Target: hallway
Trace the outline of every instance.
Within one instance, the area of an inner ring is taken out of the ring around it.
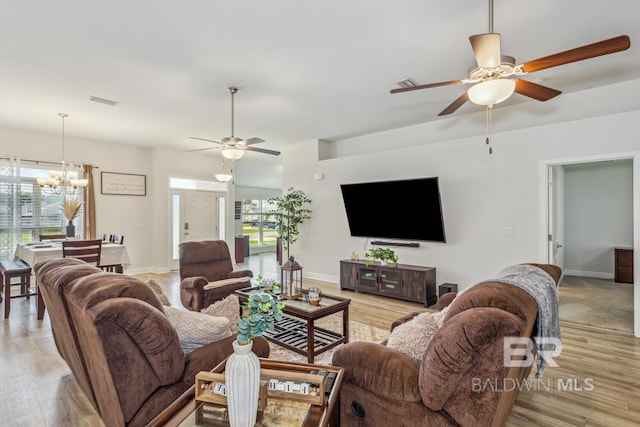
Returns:
[[[565,276],[558,287],[559,301],[559,314],[560,320],[633,334],[633,300],[633,284],[615,282],[611,280],[576,276]]]

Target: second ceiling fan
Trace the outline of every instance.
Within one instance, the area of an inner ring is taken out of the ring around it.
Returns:
[[[231,137],[222,138],[221,142],[198,137],[189,137],[192,139],[200,140],[214,143],[220,146],[191,150],[188,151],[201,151],[213,149],[221,149],[224,157],[233,160],[238,160],[243,156],[245,151],[251,151],[274,155],[280,155],[279,151],[272,150],[254,147],[251,145],[263,142],[265,141],[263,139],[254,137],[246,140],[234,136],[234,97],[238,90],[236,87],[229,87],[228,90],[231,95]]]
[[[562,92],[518,77],[533,72],[625,50],[630,47],[630,40],[627,35],[623,35],[543,57],[516,65],[514,57],[502,56],[500,34],[493,33],[493,0],[489,0],[489,33],[469,36],[470,42],[476,59],[477,67],[471,70],[467,79],[446,81],[428,84],[416,85],[410,80],[400,88],[392,89],[390,93],[398,93],[450,85],[473,84],[471,88],[460,96],[437,115],[447,115],[454,112],[469,100],[479,105],[490,107],[509,98],[513,92],[526,96],[539,101],[546,101],[553,98]]]

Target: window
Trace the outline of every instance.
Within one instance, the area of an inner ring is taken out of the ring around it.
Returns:
[[[36,167],[22,167],[16,162],[11,163],[6,160],[0,160],[0,259],[13,259],[16,243],[38,241],[40,234],[57,234],[64,233],[67,221],[64,217],[62,207],[63,194],[49,194],[41,189],[36,182],[36,178],[48,176],[48,169]],[[76,224],[82,224],[82,216],[76,220]],[[75,197],[82,197],[81,191]],[[77,227],[77,232],[81,232],[81,227]]]
[[[243,235],[249,235],[250,246],[253,249],[259,246],[275,246],[277,238],[276,221],[275,214],[269,212],[276,207],[267,200],[242,200],[242,213]]]

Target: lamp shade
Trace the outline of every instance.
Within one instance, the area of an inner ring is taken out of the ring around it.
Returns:
[[[243,157],[244,153],[244,150],[233,147],[227,147],[222,149],[222,154],[225,158],[233,160],[237,160]]]
[[[233,175],[224,173],[219,173],[214,175],[217,180],[221,182],[227,182],[231,180]]]
[[[472,102],[479,105],[493,106],[493,105],[504,101],[510,97],[513,93],[515,88],[515,79],[501,79],[487,80],[476,84],[468,90],[467,95]]]

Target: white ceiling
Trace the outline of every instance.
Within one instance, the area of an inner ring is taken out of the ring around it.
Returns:
[[[278,150],[288,144],[315,139],[334,140],[432,120],[467,88],[450,86],[393,95],[389,93],[397,81],[410,77],[420,84],[465,78],[475,60],[467,36],[488,31],[488,0],[427,1],[423,0],[326,0],[313,2],[300,0],[185,0],[113,0],[106,2],[79,0],[4,0],[0,20],[0,125],[54,133],[60,132],[59,112],[67,112],[66,135],[151,147],[173,147],[186,150],[207,147],[206,143],[188,138],[194,136],[218,140],[231,134],[229,85],[240,88],[235,98],[235,137],[259,137],[267,141],[258,147]],[[627,51],[540,71],[525,78],[568,93],[640,77],[640,53],[634,42],[640,40],[640,2],[629,0],[494,0],[494,31],[502,34],[502,52],[515,57],[518,63],[624,34],[631,37],[631,48]],[[242,161],[256,161],[274,168],[279,158],[250,152]],[[453,115],[462,116],[482,109],[468,102]],[[89,101],[90,95],[119,101],[114,107]],[[537,102],[516,94],[509,103]],[[262,185],[237,179],[240,185]]]

